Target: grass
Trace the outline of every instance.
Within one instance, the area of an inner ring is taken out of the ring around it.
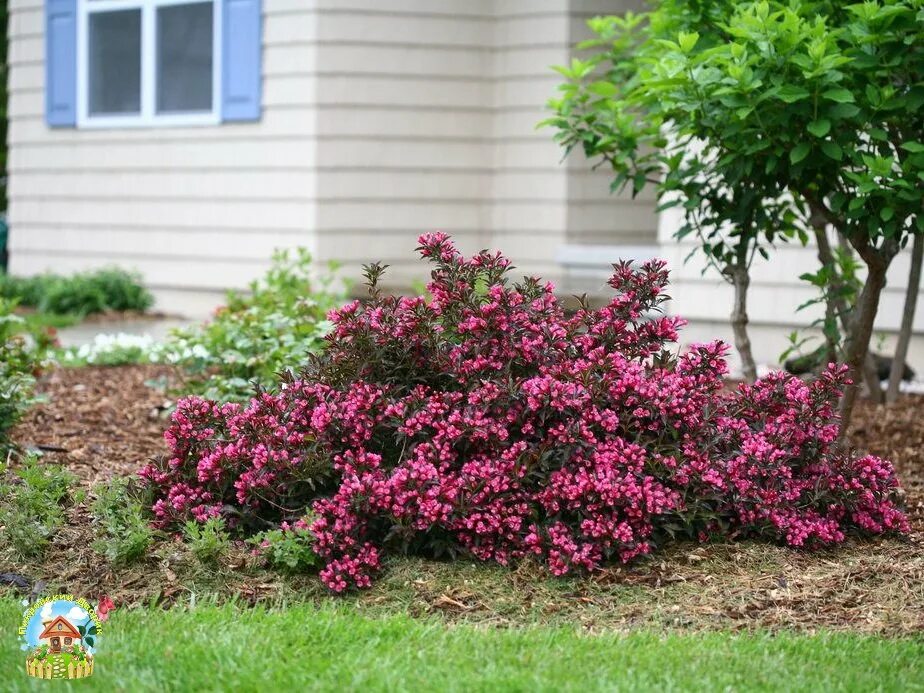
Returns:
[[[162,610],[143,608],[115,613],[104,630],[93,677],[64,685],[97,690],[475,690],[832,690],[921,690],[924,685],[924,640],[892,640],[852,634],[729,634],[663,635],[647,632],[589,635],[561,627],[494,629],[458,626],[400,616],[370,619],[344,604],[318,607],[302,604],[283,609],[247,608],[231,605]],[[24,654],[9,646],[0,650],[0,668],[11,673],[4,683],[7,690],[37,690],[48,683],[31,680],[24,673]],[[1,619],[11,633],[15,629],[21,607],[12,600],[0,602]]]

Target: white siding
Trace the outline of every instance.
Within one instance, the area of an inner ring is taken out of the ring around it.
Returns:
[[[550,65],[568,63],[587,16],[638,5],[624,0],[264,0],[264,116],[259,123],[194,128],[51,130],[44,124],[43,10],[41,0],[16,0],[11,9],[10,204],[12,272],[69,270],[115,263],[142,271],[166,309],[197,312],[209,302],[192,298],[245,283],[264,268],[273,247],[306,245],[321,259],[345,260],[345,272],[357,278],[360,264],[376,259],[392,264],[389,280],[396,287],[426,276],[426,267],[414,258],[417,234],[438,228],[453,234],[465,252],[491,246],[507,251],[521,271],[560,279],[557,257],[566,243],[653,243],[655,228],[651,200],[631,202],[610,197],[604,174],[589,172],[581,161],[563,165],[551,131],[534,129],[559,80]]]
[[[317,79],[315,73],[315,16],[302,0],[267,0],[264,4],[264,113],[260,122],[189,128],[82,130],[49,128],[44,124],[43,7],[41,0],[19,0],[10,6],[10,175],[11,271],[26,274],[45,270],[70,271],[114,263],[141,271],[165,309],[199,313],[229,286],[241,286],[264,270],[273,247],[312,246],[315,220]]]
[[[629,207],[610,196],[606,185],[588,186],[581,181],[600,175],[561,165],[561,149],[551,140],[551,130],[535,130],[559,79],[549,66],[569,62],[577,26],[594,13],[619,11],[631,5],[617,1],[591,3],[579,0],[486,0],[467,2],[414,0],[323,1],[318,4],[318,63],[320,67],[318,245],[321,257],[347,260],[347,270],[355,273],[361,263],[380,259],[392,265],[387,279],[396,287],[427,276],[427,267],[413,258],[418,233],[439,228],[452,234],[466,252],[487,246],[501,249],[512,257],[520,271],[559,280],[562,272],[555,258],[573,234],[592,228],[606,235],[608,243],[631,242],[642,236],[653,243],[656,226],[650,202]],[[607,218],[626,221],[606,227]]]
[[[410,278],[422,276],[415,267],[413,250],[418,233],[439,228],[454,234],[468,251],[485,243],[485,200],[489,192],[490,157],[488,139],[492,118],[487,57],[492,37],[492,22],[487,10],[490,3],[416,0],[320,1],[318,12],[320,83],[319,135],[318,248],[321,258],[345,261],[345,271],[357,277],[360,264],[378,259],[392,265],[386,279],[393,285],[405,285]]]

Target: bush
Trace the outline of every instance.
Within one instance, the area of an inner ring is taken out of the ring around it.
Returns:
[[[141,283],[139,275],[117,268],[106,268],[64,276],[49,273],[23,278],[0,274],[0,296],[17,300],[20,304],[44,312],[55,314],[83,316],[110,311],[145,311],[153,306],[154,298]]]
[[[36,349],[27,336],[20,333],[25,327],[25,321],[13,313],[15,303],[0,299],[0,453],[5,453],[9,446],[8,433],[35,400],[33,395],[35,378],[42,365]]]
[[[222,401],[247,401],[254,392],[254,386],[273,388],[279,380],[279,373],[287,368],[297,370],[305,364],[310,354],[320,349],[330,324],[325,320],[327,312],[343,302],[343,296],[332,289],[333,280],[329,275],[316,281],[312,279],[310,254],[304,249],[298,249],[292,254],[285,250],[274,253],[272,267],[262,279],[251,284],[248,293],[229,292],[226,307],[220,308],[210,322],[192,328],[176,330],[164,349],[153,352],[152,360],[180,364],[190,375],[185,391]]]
[[[505,564],[533,555],[559,575],[645,554],[672,537],[757,536],[808,547],[841,542],[849,532],[907,531],[907,520],[894,503],[896,480],[891,465],[871,456],[858,458],[834,445],[838,426],[834,407],[844,372],[831,369],[812,384],[781,374],[725,394],[725,346],[719,343],[696,345],[680,356],[665,350],[684,321],[660,314],[668,278],[662,262],[616,265],[610,283],[617,295],[601,309],[582,308],[569,317],[554,296],[552,286],[531,278],[511,285],[507,259],[485,251],[463,259],[443,233],[421,236],[420,253],[434,264],[428,299],[383,296],[376,287],[382,267],[367,268],[371,300],[334,310],[327,351],[297,379],[287,379],[278,395],[261,394],[244,407],[190,398],[180,402],[166,436],[173,454],[141,472],[157,498],[152,508],[160,526],[219,516],[276,520],[298,515],[313,500],[315,549],[324,560],[321,578],[333,591],[369,584],[384,550],[467,554]]]
[[[97,538],[92,547],[114,565],[127,565],[143,559],[151,543],[153,533],[142,502],[139,498],[136,487],[128,479],[116,478],[107,483],[96,486],[93,492],[95,497],[91,510],[92,516],[97,528]]]
[[[21,558],[40,556],[57,530],[65,523],[64,511],[66,503],[71,499],[71,489],[77,480],[70,472],[59,466],[42,464],[34,455],[24,458],[22,466],[0,483],[0,525],[4,529],[0,534],[0,544],[10,549]]]

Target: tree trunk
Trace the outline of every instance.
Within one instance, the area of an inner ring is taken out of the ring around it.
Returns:
[[[922,264],[924,257],[924,237],[920,234],[915,234],[913,241],[911,263],[902,320],[890,373],[888,387],[886,393],[886,402],[891,403],[897,399],[903,374],[912,331],[921,278]]]
[[[823,267],[830,267],[836,271],[834,256],[827,235],[827,225],[822,215],[813,209],[811,219],[811,224],[814,230],[819,260]],[[830,288],[826,297],[825,323],[827,327],[833,322],[840,321],[846,334],[848,324],[844,302],[838,294],[840,283],[838,280],[836,285]],[[822,367],[837,360],[837,348],[833,337],[826,329],[825,336],[826,363]]]
[[[849,337],[852,332],[852,324],[855,316],[850,314],[844,299],[839,293],[842,286],[839,275],[836,270],[836,260],[826,232],[827,223],[822,212],[816,205],[812,205],[811,223],[814,230],[819,260],[823,266],[831,267],[835,271],[836,282],[829,291],[826,303],[826,321],[833,320],[833,315],[837,315],[844,335]],[[863,370],[864,379],[871,399],[878,404],[883,403],[883,397],[874,357],[868,350]],[[826,348],[829,354],[829,363],[838,361],[833,339],[826,334]],[[838,232],[839,246],[842,251],[852,255],[852,250],[843,234]]]
[[[735,346],[741,360],[743,373],[746,382],[751,383],[755,382],[757,378],[756,366],[752,352],[747,326],[749,321],[747,310],[747,293],[750,281],[747,265],[739,261],[735,266],[729,269],[734,290],[734,304],[730,317],[730,321],[735,341]]]
[[[878,369],[875,356],[868,350],[865,360],[864,367],[864,377],[870,399],[875,405],[885,404],[885,399],[878,373]]]
[[[894,241],[886,241],[880,250],[870,246],[868,236],[857,239],[850,239],[855,248],[867,266],[867,278],[856,305],[851,334],[848,343],[846,363],[849,369],[849,376],[852,382],[845,389],[840,408],[841,418],[840,439],[844,438],[851,419],[857,394],[859,378],[864,375],[864,364],[866,360],[882,291],[886,283],[886,271],[898,248]]]

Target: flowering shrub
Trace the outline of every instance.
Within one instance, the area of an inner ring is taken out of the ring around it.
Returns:
[[[421,236],[419,252],[434,264],[428,299],[384,296],[376,287],[383,267],[367,268],[371,299],[332,311],[327,351],[297,378],[288,378],[278,394],[260,394],[245,407],[190,398],[180,402],[166,435],[173,455],[141,472],[155,492],[154,514],[162,527],[227,514],[241,522],[254,517],[270,521],[299,516],[312,504],[314,549],[324,562],[320,577],[334,591],[369,584],[384,551],[458,552],[503,564],[534,555],[557,575],[646,554],[671,536],[758,535],[800,547],[840,542],[847,532],[905,531],[908,523],[893,501],[896,481],[891,465],[873,457],[858,458],[836,447],[835,403],[845,374],[833,368],[812,384],[780,374],[730,393],[723,392],[726,347],[720,343],[696,345],[679,356],[665,350],[683,321],[660,313],[668,278],[663,262],[614,265],[612,301],[600,309],[566,314],[549,285],[530,278],[511,284],[507,259],[485,251],[466,260],[443,233]]]

